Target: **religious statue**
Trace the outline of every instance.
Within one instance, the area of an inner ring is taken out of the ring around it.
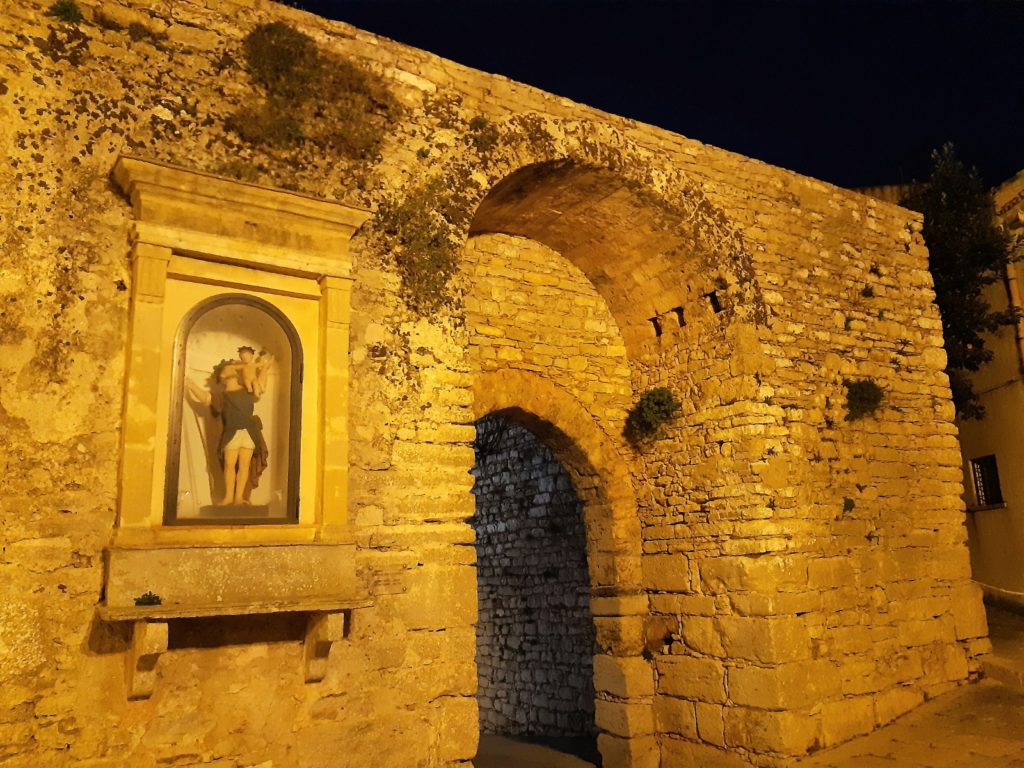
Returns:
[[[187,377],[185,381],[188,394],[197,403],[208,406],[219,419],[221,430],[215,444],[216,455],[223,473],[223,494],[214,504],[219,507],[248,506],[251,492],[258,486],[261,475],[268,465],[269,454],[260,417],[255,414],[255,406],[267,389],[267,376],[275,362],[273,355],[264,352],[257,356],[255,348],[243,345],[237,350],[239,360],[222,360],[213,370],[208,388],[204,388]],[[214,443],[212,434],[207,440],[208,449]]]

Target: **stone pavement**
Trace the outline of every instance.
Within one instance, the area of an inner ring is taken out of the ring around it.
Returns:
[[[474,760],[474,768],[593,768],[592,764],[581,759],[540,745],[526,743],[498,736],[482,735],[477,756]]]

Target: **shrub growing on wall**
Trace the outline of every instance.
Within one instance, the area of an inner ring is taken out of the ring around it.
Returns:
[[[47,14],[67,23],[78,24],[84,20],[83,14],[74,0],[57,0],[48,9]]]
[[[250,77],[263,89],[266,98],[247,102],[229,119],[228,126],[250,144],[285,147],[307,141],[315,142],[345,158],[358,160],[372,157],[385,133],[402,110],[380,78],[337,54],[319,50],[312,38],[281,21],[256,26],[243,41],[243,54]]]
[[[681,411],[681,404],[672,392],[667,387],[655,387],[644,392],[627,417],[624,433],[630,443],[637,445],[657,436],[662,426],[676,418]]]
[[[884,395],[884,390],[872,379],[853,380],[849,379],[844,379],[843,383],[847,391],[846,420],[853,421],[873,415],[881,405]]]

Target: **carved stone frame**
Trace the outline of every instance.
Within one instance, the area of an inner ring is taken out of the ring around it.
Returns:
[[[282,190],[266,188],[124,156],[113,168],[113,180],[131,198],[134,220],[130,234],[132,269],[131,318],[123,418],[118,516],[112,544],[106,551],[105,596],[98,612],[103,620],[133,622],[133,639],[126,663],[129,698],[146,698],[152,693],[159,655],[166,650],[167,622],[180,618],[301,611],[308,614],[304,678],[312,683],[324,677],[330,645],[343,637],[352,610],[367,604],[357,588],[348,501],[348,377],[351,267],[347,243],[369,211]],[[239,524],[165,525],[165,465],[177,330],[193,294],[198,301],[227,293],[262,297],[292,320],[286,308],[294,309],[306,367],[301,396],[300,502],[298,520],[256,526]],[[135,599],[146,591],[161,594],[160,605],[137,605]]]

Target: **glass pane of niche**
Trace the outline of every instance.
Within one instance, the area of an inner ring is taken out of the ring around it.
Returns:
[[[274,306],[254,297],[238,294],[215,297],[201,304],[184,321],[177,342],[164,521],[171,524],[291,523],[298,520],[298,465],[301,389],[301,347],[292,325]]]

